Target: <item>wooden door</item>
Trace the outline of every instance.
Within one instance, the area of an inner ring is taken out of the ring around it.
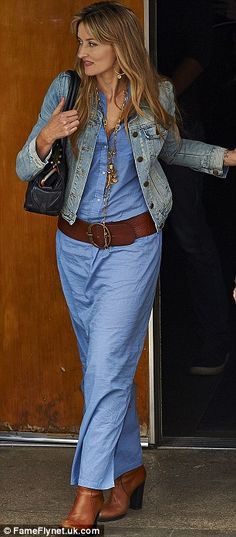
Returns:
[[[0,131],[1,165],[1,236],[0,240],[1,296],[1,362],[0,369],[1,419],[0,430],[5,431],[21,431],[61,433],[78,433],[82,414],[82,396],[80,390],[81,370],[75,337],[72,330],[68,312],[63,298],[56,266],[54,241],[56,222],[54,218],[26,213],[23,209],[23,202],[26,185],[17,178],[15,172],[15,159],[35,121],[45,92],[51,81],[58,72],[73,67],[76,48],[75,38],[70,32],[70,22],[74,13],[89,2],[77,0],[1,0],[1,53],[2,94]],[[138,388],[138,406],[142,433],[147,435],[148,417],[148,349],[146,343],[136,377]],[[143,19],[143,0],[134,0],[125,2]]]

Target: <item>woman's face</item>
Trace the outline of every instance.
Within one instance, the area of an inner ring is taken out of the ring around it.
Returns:
[[[102,44],[97,41],[90,33],[86,28],[82,21],[78,27],[78,39],[79,43],[78,56],[84,63],[85,75],[92,76],[101,75],[112,71],[116,61],[116,56],[113,47],[109,44]]]

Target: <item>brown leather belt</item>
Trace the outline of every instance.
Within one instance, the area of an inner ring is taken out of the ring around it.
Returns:
[[[110,246],[118,246],[127,245],[133,243],[137,238],[154,234],[157,230],[149,212],[146,212],[129,219],[115,222],[107,222],[105,225],[101,223],[91,223],[78,219],[71,225],[59,215],[58,222],[58,227],[63,233],[72,238],[83,242],[90,243],[98,248],[106,248]]]

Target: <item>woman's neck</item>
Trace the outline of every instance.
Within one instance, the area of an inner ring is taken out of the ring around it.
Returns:
[[[98,89],[102,91],[105,95],[108,101],[109,102],[115,101],[114,100],[115,92],[117,97],[118,96],[126,89],[127,89],[127,80],[118,80],[116,75],[111,78],[100,76],[98,74],[97,79],[97,85]]]

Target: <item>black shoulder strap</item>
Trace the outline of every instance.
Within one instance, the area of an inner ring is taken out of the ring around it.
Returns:
[[[72,109],[75,103],[80,84],[80,78],[78,74],[75,70],[67,70],[65,74],[69,74],[70,77],[69,88],[63,111],[66,111]]]

